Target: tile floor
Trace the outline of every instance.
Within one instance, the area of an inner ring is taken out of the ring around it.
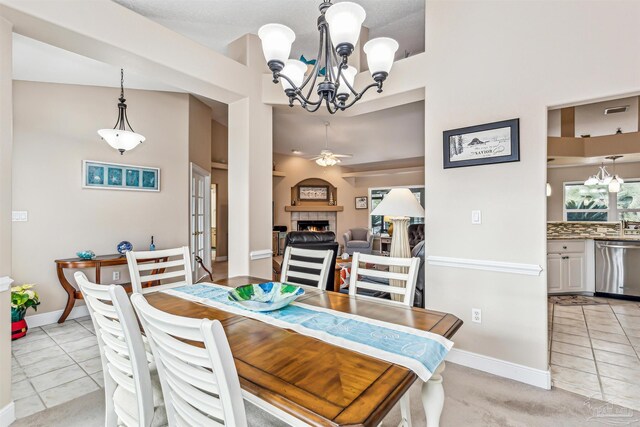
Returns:
[[[553,386],[587,396],[605,400],[609,402],[640,411],[640,302],[634,302],[611,299],[595,298],[607,304],[598,305],[566,306],[549,303],[550,349],[550,363]]]
[[[30,329],[27,336],[12,343],[12,394],[15,404],[16,418],[22,418],[44,409],[59,405],[100,388],[103,384],[102,367],[97,342],[90,317],[80,319],[68,320],[61,325],[56,324]]]

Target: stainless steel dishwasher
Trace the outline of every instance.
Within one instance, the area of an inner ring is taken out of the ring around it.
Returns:
[[[601,293],[640,297],[640,242],[636,241],[595,241],[596,275],[596,292]]]

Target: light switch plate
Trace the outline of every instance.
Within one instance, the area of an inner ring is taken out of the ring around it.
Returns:
[[[480,210],[473,210],[471,213],[471,223],[475,225],[478,225],[482,223],[481,212]]]
[[[28,212],[26,211],[12,211],[12,222],[27,222],[28,220]]]

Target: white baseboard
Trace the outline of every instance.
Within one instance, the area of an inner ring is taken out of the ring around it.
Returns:
[[[215,262],[223,262],[228,260],[228,257],[226,256],[215,257]]]
[[[8,404],[2,408],[0,408],[0,427],[7,427],[12,424],[15,420],[15,412],[14,403],[13,401]]]
[[[56,323],[62,314],[64,310],[55,310],[57,311],[46,312],[48,313],[35,314],[25,317],[25,319],[29,328],[43,326],[51,324]],[[81,306],[74,307],[67,318],[67,320],[88,316],[89,316],[89,312],[85,304]]]
[[[551,387],[551,376],[549,370],[541,370],[517,364],[488,356],[454,348],[448,354],[446,360],[451,362],[506,378],[549,390]]]

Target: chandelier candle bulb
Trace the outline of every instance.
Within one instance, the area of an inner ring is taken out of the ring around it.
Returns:
[[[340,83],[337,89],[337,95],[347,95],[347,98],[352,92],[350,87],[353,87],[357,73],[357,69],[353,66],[349,66],[341,70]],[[337,76],[339,71],[338,67],[334,67],[333,72]]]
[[[340,56],[348,56],[352,53],[359,38],[361,27],[366,17],[366,11],[359,5],[352,2],[342,2],[331,6],[326,12],[325,17],[331,33],[331,40]]]
[[[301,86],[304,79],[304,74],[307,70],[307,65],[298,60],[288,59],[280,75],[288,77],[288,79],[284,78],[280,80],[285,91],[293,91],[295,94],[295,89],[289,81],[289,80],[297,87]]]
[[[382,37],[373,39],[366,43],[363,48],[364,51],[367,56],[367,60],[370,71],[375,80],[377,74],[384,73],[385,78],[390,72],[394,61],[395,53],[399,49],[399,44],[391,38]]]
[[[274,68],[280,71],[289,57],[291,51],[291,47],[296,37],[294,32],[287,26],[279,24],[267,24],[259,28],[258,35],[262,42],[263,51],[265,58],[268,63],[271,70],[274,71]]]

